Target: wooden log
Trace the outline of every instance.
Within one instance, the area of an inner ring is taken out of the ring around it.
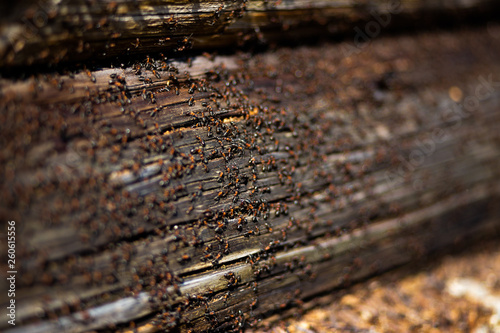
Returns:
[[[300,306],[302,301],[431,254],[445,247],[498,235],[498,219],[500,138],[497,131],[500,79],[498,25],[487,28],[457,32],[436,32],[376,39],[361,52],[345,57],[342,44],[328,44],[250,54],[211,57],[199,56],[188,62],[147,57],[128,67],[56,74],[40,74],[24,80],[1,79],[0,215],[3,221],[16,220],[16,328],[2,321],[0,328],[9,332],[166,331],[236,330],[258,324],[258,319],[280,310]],[[1,263],[7,262],[6,251],[2,252]]]
[[[194,2],[186,1],[126,0],[112,1],[50,0],[38,1],[30,0],[8,5],[0,14],[3,18],[0,24],[0,67],[7,71],[15,66],[15,71],[22,70],[24,66],[34,64],[52,66],[61,62],[72,62],[85,61],[84,65],[91,66],[91,61],[110,59],[120,64],[125,54],[129,56],[140,54],[158,52],[178,57],[191,48],[204,50],[224,47],[234,49],[235,45],[260,44],[316,38],[353,33],[353,27],[363,27],[367,21],[381,20],[384,29],[407,27],[431,22],[447,25],[455,21],[478,19],[482,21],[495,18],[499,2],[491,0],[449,0],[436,3],[427,1],[403,0],[392,1],[386,0],[334,0],[312,1],[307,0],[277,1],[225,1],[206,0]]]

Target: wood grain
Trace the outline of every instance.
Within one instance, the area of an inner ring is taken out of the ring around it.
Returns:
[[[24,80],[1,79],[0,180],[2,222],[14,218],[18,224],[17,326],[7,332],[102,331],[172,331],[236,330],[258,324],[258,319],[284,309],[301,306],[304,299],[345,286],[447,247],[498,235],[498,218],[500,137],[498,133],[500,65],[496,57],[500,45],[489,27],[457,32],[433,32],[376,39],[361,52],[345,58],[342,48],[346,43],[284,48],[257,54],[195,57],[192,62],[146,57],[128,67],[55,74],[40,74]],[[474,107],[457,107],[452,98],[470,103],[478,90],[483,99]]]
[[[231,51],[236,47],[266,45],[288,41],[305,41],[317,38],[353,36],[356,26],[362,30],[366,22],[382,19],[391,22],[383,25],[384,31],[418,26],[419,30],[428,25],[447,25],[475,19],[482,21],[494,18],[499,2],[491,0],[451,0],[435,2],[412,0],[389,1],[383,0],[335,0],[313,1],[308,0],[266,1],[166,1],[146,0],[92,1],[72,0],[56,1],[52,0],[38,1],[29,0],[10,4],[0,14],[3,18],[0,24],[0,67],[6,70],[22,71],[24,66],[36,64],[53,68],[57,63],[82,63],[88,67],[97,60],[110,60],[119,65],[126,56],[162,53],[171,57],[185,56],[186,52],[192,48],[203,51],[227,48]]]

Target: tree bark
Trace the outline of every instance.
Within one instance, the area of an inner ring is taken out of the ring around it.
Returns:
[[[492,25],[474,30],[426,33],[379,38],[345,57],[349,43],[283,48],[254,55],[201,56],[185,61],[146,57],[128,67],[60,74],[40,74],[24,80],[1,79],[1,210],[2,221],[16,220],[16,327],[11,329],[3,320],[0,329],[15,332],[158,331],[162,330],[199,331],[238,329],[258,323],[258,319],[280,310],[300,306],[302,301],[379,273],[450,246],[498,235],[498,219],[500,138],[498,131],[500,94],[499,26]],[[6,251],[2,251],[2,264],[7,262]]]

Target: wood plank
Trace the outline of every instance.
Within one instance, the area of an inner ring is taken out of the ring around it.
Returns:
[[[341,44],[326,44],[220,57],[196,57],[191,64],[178,60],[146,58],[133,66],[72,74],[40,74],[24,80],[1,79],[0,141],[1,145],[0,215],[3,221],[15,219],[19,228],[17,236],[17,326],[8,332],[71,332],[128,330],[132,325],[148,330],[201,331],[255,325],[260,317],[301,304],[304,299],[353,283],[452,245],[498,235],[498,218],[500,137],[497,131],[500,67],[495,56],[500,49],[499,41],[485,28],[456,32],[434,32],[375,39],[364,51],[345,58]],[[474,109],[457,108],[453,99],[470,102],[478,90],[483,98]]]
[[[120,66],[124,55],[151,54],[160,52],[173,57],[185,56],[187,50],[194,48],[200,50],[227,48],[232,50],[235,46],[269,44],[286,40],[308,40],[319,35],[325,36],[354,35],[355,27],[362,28],[368,22],[379,16],[390,21],[391,25],[383,24],[385,29],[411,26],[416,22],[432,22],[445,25],[455,22],[462,22],[464,17],[473,20],[479,17],[481,21],[494,17],[499,2],[492,0],[451,0],[436,2],[405,0],[396,1],[380,0],[357,1],[353,0],[335,0],[313,1],[308,0],[276,1],[222,1],[206,0],[194,2],[186,1],[129,0],[87,1],[74,0],[56,1],[34,1],[30,0],[8,5],[0,14],[3,18],[0,28],[3,37],[0,41],[0,68],[15,73],[24,70],[23,66],[34,64],[52,66],[61,62],[74,62],[86,61],[83,65],[91,66],[92,61],[110,59]]]

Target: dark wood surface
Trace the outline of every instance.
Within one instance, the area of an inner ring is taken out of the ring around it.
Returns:
[[[0,216],[18,221],[17,325],[8,332],[73,332],[126,330],[137,326],[143,331],[174,330],[186,331],[225,330],[257,325],[260,318],[290,307],[299,307],[304,300],[429,255],[440,249],[498,235],[498,219],[500,138],[498,132],[500,94],[499,29],[497,25],[479,28],[376,38],[360,52],[347,57],[343,51],[349,42],[274,49],[263,53],[220,56],[203,55],[184,61],[146,57],[129,67],[35,75],[24,80],[1,79]],[[455,107],[455,101],[472,101],[477,91],[484,97],[475,108]]]
[[[376,16],[391,23],[383,24],[384,31],[407,28],[420,30],[428,26],[459,24],[470,20],[482,22],[494,18],[498,8],[498,0],[451,0],[435,2],[420,0],[333,0],[313,1],[307,0],[239,1],[168,1],[144,0],[94,1],[72,0],[57,1],[49,0],[41,1],[27,0],[8,4],[0,13],[0,31],[3,37],[0,41],[0,66],[5,70],[14,68],[21,70],[28,65],[54,66],[59,63],[77,63],[89,65],[94,61],[111,60],[119,64],[134,55],[158,52],[181,58],[189,48],[201,51],[225,48],[232,52],[236,47],[265,45],[287,41],[301,41],[315,39],[319,36],[336,38],[353,35],[354,27],[363,28],[367,22],[373,21]]]

